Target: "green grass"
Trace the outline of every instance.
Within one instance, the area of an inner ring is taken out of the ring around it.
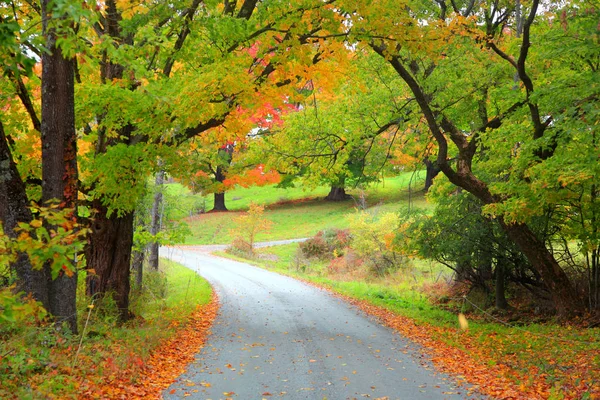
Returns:
[[[185,244],[229,244],[233,239],[232,231],[235,227],[234,220],[237,212],[245,210],[252,201],[266,206],[265,216],[274,223],[270,231],[258,235],[257,241],[288,239],[313,236],[320,230],[331,228],[344,228],[348,226],[347,216],[355,211],[360,203],[360,197],[364,196],[368,209],[375,213],[389,211],[395,211],[408,206],[430,209],[431,205],[426,201],[422,190],[408,191],[408,183],[420,189],[422,185],[422,179],[412,173],[405,173],[393,178],[387,178],[384,182],[374,185],[363,192],[357,189],[348,190],[353,199],[341,202],[328,202],[323,200],[329,189],[322,187],[310,192],[305,192],[298,188],[281,189],[271,186],[236,189],[227,194],[229,199],[227,203],[230,212],[211,213],[198,215],[185,219],[192,233],[186,240]],[[179,185],[168,189],[181,191],[186,197],[185,190]],[[182,205],[190,202],[189,198],[181,201]],[[207,205],[211,205],[207,198]]]
[[[310,265],[305,269],[298,270],[297,255],[298,243],[290,244],[257,249],[258,258],[251,261],[257,265],[276,272],[303,279],[319,284],[327,286],[340,293],[356,299],[368,300],[374,304],[383,306],[421,322],[436,323],[444,322],[455,326],[457,318],[454,314],[431,305],[424,293],[420,290],[424,284],[442,281],[448,277],[448,270],[439,264],[423,260],[412,260],[392,275],[378,278],[373,276],[367,280],[354,280],[352,276],[346,277],[331,277],[327,272],[327,261],[310,260]]]

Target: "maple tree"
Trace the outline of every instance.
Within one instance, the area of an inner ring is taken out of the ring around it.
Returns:
[[[108,1],[93,7],[86,3],[52,2],[54,15],[62,15],[61,26],[66,32],[56,40],[60,51],[68,55],[75,80],[76,125],[80,132],[83,151],[79,155],[79,169],[70,167],[68,177],[80,178],[81,203],[91,214],[87,222],[90,227],[86,257],[88,273],[87,292],[93,296],[113,292],[123,319],[128,319],[129,276],[135,204],[145,191],[145,179],[158,168],[158,159],[174,160],[174,146],[226,123],[228,131],[245,130],[247,125],[236,123],[238,109],[252,110],[268,97],[283,102],[285,92],[310,74],[311,67],[329,55],[325,45],[316,37],[338,27],[333,7],[320,2],[309,2],[290,8],[285,5],[267,8],[256,1],[249,0],[239,4],[225,3],[205,5],[198,1],[153,4],[144,2],[135,6],[119,1]],[[17,73],[31,68],[32,62],[25,49],[42,57],[38,24],[40,7],[32,4],[19,10],[16,21],[2,21],[7,45],[2,47],[2,57],[10,61],[6,64],[12,86],[13,99],[21,101],[14,115],[15,125],[29,115],[24,125],[32,125],[38,133],[43,122],[37,116],[36,92],[39,82],[33,79],[30,84]],[[20,159],[6,165],[20,168],[19,173],[28,175],[27,167],[35,168],[34,158],[19,154]],[[3,210],[3,220],[28,219],[26,211],[18,218],[14,207]],[[17,146],[25,146],[27,142],[23,140],[16,145],[3,147],[3,159],[10,160]],[[76,178],[68,186],[69,201],[77,196]],[[28,199],[41,200],[40,190],[34,188]],[[11,132],[1,139],[8,144],[15,133]],[[77,161],[71,154],[60,162]],[[27,204],[11,195],[16,204]],[[7,7],[5,15],[10,15],[15,11]],[[258,86],[266,88],[257,96]],[[57,194],[44,193],[44,198]],[[16,179],[11,185],[20,187]]]
[[[320,184],[327,184],[331,189],[326,199],[336,201],[348,198],[345,190],[347,186],[365,185],[377,180],[390,169],[390,162],[406,129],[410,109],[406,110],[411,102],[394,91],[397,84],[392,77],[381,74],[381,64],[378,59],[369,58],[360,50],[341,63],[330,63],[328,71],[324,69],[311,80],[310,95],[299,107],[298,111],[284,114],[282,124],[272,126],[261,133],[255,152],[262,156],[267,155],[268,165],[287,175],[285,182],[300,178],[304,186],[314,187]],[[380,80],[368,84],[364,77],[369,74],[380,76]]]
[[[493,216],[525,255],[549,288],[559,313],[565,316],[583,311],[583,304],[569,277],[545,242],[531,230],[530,219],[548,210],[537,205],[551,205],[539,198],[549,199],[554,190],[537,191],[530,174],[564,158],[558,155],[571,146],[561,145],[561,132],[574,132],[563,125],[569,115],[587,118],[586,106],[597,103],[597,93],[591,87],[556,101],[552,94],[555,89],[543,75],[543,67],[536,55],[550,50],[552,46],[532,45],[534,35],[539,35],[552,21],[542,15],[539,0],[530,4],[487,2],[478,3],[437,1],[428,3],[380,2],[374,5],[359,1],[349,1],[339,6],[350,21],[349,40],[363,43],[388,63],[389,67],[405,82],[417,104],[437,149],[437,165],[452,183],[468,191],[485,204],[484,211]],[[580,65],[576,73],[581,82],[588,82],[594,70],[594,64]],[[516,17],[522,16],[523,35],[514,34]],[[565,7],[575,9],[588,3],[575,1]],[[553,25],[553,35],[564,36],[559,26]],[[586,57],[598,54],[589,47],[584,50]],[[593,38],[591,23],[586,38]],[[534,199],[528,194],[537,192],[541,194]],[[516,73],[519,83],[513,82]]]
[[[76,257],[69,260],[59,255],[60,245],[51,246],[49,237],[55,237],[61,229],[69,231],[77,228],[76,203],[78,190],[77,143],[75,131],[74,74],[74,53],[70,50],[71,41],[62,38],[70,36],[74,28],[73,19],[57,4],[42,1],[38,7],[33,5],[25,7],[18,14],[14,8],[10,19],[1,21],[5,44],[2,48],[2,55],[9,55],[4,68],[11,86],[10,95],[21,100],[19,105],[6,105],[9,109],[13,107],[24,111],[30,119],[7,134],[2,126],[0,137],[3,166],[7,178],[0,185],[8,195],[0,213],[7,226],[8,235],[14,238],[17,222],[21,229],[26,229],[28,223],[36,229],[31,231],[53,254],[45,254],[44,265],[31,262],[32,253],[27,249],[22,249],[14,267],[21,281],[21,287],[32,294],[54,316],[57,326],[65,321],[72,332],[77,332],[76,305]],[[41,188],[41,196],[28,193],[13,155],[16,147],[12,134],[23,134],[20,130],[30,135],[39,135],[41,150],[41,180],[36,182]],[[33,217],[28,204],[31,197],[47,205],[52,205],[66,213],[60,227],[49,218],[41,222]],[[33,66],[36,56],[41,59],[41,113],[35,103],[35,96],[26,83],[33,75]],[[41,37],[36,39],[35,34],[22,31],[26,26],[36,26],[41,20]],[[22,241],[30,236],[24,231],[16,240]],[[58,258],[62,261],[62,266],[55,265]],[[25,48],[29,49],[30,54],[26,53]]]
[[[143,3],[134,11],[110,0],[100,14],[100,21],[95,30],[99,44],[91,49],[97,53],[80,68],[93,75],[93,65],[99,65],[101,72],[100,82],[82,83],[80,93],[83,126],[88,128],[90,138],[95,144],[95,152],[86,157],[83,174],[89,171],[84,181],[85,191],[95,212],[87,259],[88,267],[96,272],[88,280],[88,295],[114,290],[123,318],[127,318],[129,260],[131,255],[134,203],[143,191],[143,179],[155,165],[158,154],[166,163],[173,158],[173,146],[224,124],[231,131],[236,131],[235,112],[242,103],[249,108],[256,100],[254,86],[273,81],[288,84],[298,79],[296,70],[279,70],[274,67],[285,62],[274,57],[276,50],[290,52],[308,42],[310,36],[301,37],[302,30],[283,28],[284,34],[276,31],[275,26],[286,26],[290,18],[301,21],[319,17],[310,13],[333,13],[326,9],[298,8],[291,12],[286,9],[270,9],[262,12],[256,1],[247,1],[238,6],[213,4],[209,7],[200,7],[200,2],[194,1],[175,13],[167,7],[152,7]],[[240,50],[260,36],[263,40],[254,55]],[[315,62],[313,49],[300,54],[309,65]],[[272,83],[274,93],[280,97],[281,87]],[[130,189],[125,192],[118,189],[125,181]]]

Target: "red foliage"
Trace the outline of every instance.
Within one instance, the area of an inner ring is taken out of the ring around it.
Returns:
[[[280,182],[281,178],[278,172],[273,170],[264,172],[264,165],[259,165],[259,166],[246,172],[242,175],[236,175],[225,179],[223,183],[224,187],[227,189],[231,188],[237,185],[242,187],[259,186],[264,186],[270,184],[276,184]]]

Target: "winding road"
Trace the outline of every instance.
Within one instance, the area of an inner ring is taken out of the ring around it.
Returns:
[[[214,324],[206,345],[175,383],[163,393],[165,399],[189,398],[194,399],[317,399],[462,399],[467,397],[465,388],[456,388],[449,377],[435,371],[416,345],[327,292],[293,279],[246,264],[213,256],[207,252],[165,248],[161,254],[203,275],[213,286],[220,297],[220,313]]]

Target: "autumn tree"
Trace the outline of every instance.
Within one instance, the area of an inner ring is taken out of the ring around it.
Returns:
[[[326,200],[338,201],[348,199],[345,189],[349,186],[364,185],[377,180],[389,169],[392,157],[407,130],[411,112],[410,101],[393,90],[397,85],[397,78],[379,75],[381,79],[369,85],[365,79],[367,70],[378,75],[383,64],[377,59],[369,58],[362,52],[349,54],[350,62],[330,66],[331,70],[313,78],[310,95],[297,111],[284,116],[282,126],[275,126],[263,132],[257,152],[267,155],[271,167],[301,180],[305,186],[327,185],[331,188]],[[331,84],[322,88],[319,82],[340,81],[338,88]]]
[[[41,4],[42,32],[46,41],[45,50],[42,54],[41,119],[42,171],[42,201],[48,204],[53,201],[58,201],[59,209],[71,209],[71,213],[68,217],[74,225],[77,217],[76,213],[78,189],[77,138],[75,128],[74,78],[75,68],[74,54],[70,53],[66,45],[61,48],[57,42],[60,35],[70,35],[75,23],[62,15],[56,5],[47,0],[42,0]],[[77,288],[77,275],[74,267],[70,267],[76,273],[67,273],[63,271],[54,279],[49,281],[49,312],[57,318],[57,323],[67,322],[72,332],[77,332],[76,292]]]
[[[39,200],[46,205],[54,204],[59,209],[67,212],[61,228],[48,222],[44,230],[46,236],[50,233],[56,237],[58,229],[71,230],[77,225],[76,206],[78,189],[77,142],[75,131],[74,90],[74,55],[72,51],[75,22],[73,15],[68,13],[58,5],[43,0],[40,5],[30,5],[20,10],[20,15],[13,9],[14,21],[0,20],[7,45],[1,49],[6,62],[5,73],[29,120],[25,125],[40,134],[41,158],[41,181],[37,180],[36,184],[41,183],[41,198],[29,195],[23,179],[12,154],[17,146],[11,134],[7,134],[2,126],[0,130],[0,153],[7,178],[0,183],[0,187],[6,190],[6,203],[2,205],[0,215],[5,224],[8,235],[14,237],[16,223],[36,222],[36,228],[41,228],[39,220],[32,221],[32,213],[27,209],[29,200]],[[21,287],[34,295],[55,318],[57,324],[67,323],[72,332],[77,332],[77,325],[75,301],[76,295],[76,259],[63,260],[62,268],[55,270],[56,259],[60,257],[57,251],[53,261],[47,261],[45,266],[37,266],[36,270],[23,253],[18,257],[15,268],[21,281]],[[32,75],[32,62],[37,55],[41,60],[41,118],[31,88],[26,83]],[[34,28],[41,20],[41,41],[37,41],[35,33],[27,37],[24,24]],[[20,241],[31,237],[28,233]],[[25,49],[32,55],[26,55]]]
[[[578,142],[570,140],[581,133],[569,128],[570,120],[588,119],[590,105],[596,104],[598,94],[588,83],[595,67],[593,62],[577,63],[578,67],[570,72],[570,82],[585,83],[577,93],[569,89],[564,80],[556,81],[566,94],[557,99],[553,93],[558,89],[545,80],[544,66],[535,56],[551,49],[561,41],[545,45],[538,39],[546,28],[569,43],[569,31],[561,32],[560,24],[542,15],[539,1],[535,0],[526,7],[519,3],[505,2],[455,2],[439,1],[421,4],[385,2],[372,5],[360,2],[349,2],[340,8],[351,21],[351,37],[382,57],[406,84],[415,100],[437,147],[437,165],[452,183],[468,191],[485,204],[484,212],[494,216],[509,238],[514,241],[548,286],[558,312],[564,316],[582,311],[583,303],[563,265],[558,262],[552,250],[530,227],[531,218],[557,206],[556,202],[548,201],[556,190],[553,185],[542,189],[531,179],[533,171],[541,171],[554,162],[564,162],[571,159],[563,152]],[[593,60],[598,50],[592,50],[593,26],[589,23],[582,32],[584,59]],[[573,8],[566,7],[566,15],[582,15],[587,2],[572,2]],[[516,15],[524,15],[522,35],[515,35]],[[552,65],[554,71],[564,71],[560,60]],[[513,81],[516,72],[519,83]]]
[[[156,4],[143,2],[134,7],[115,1],[108,1],[99,7],[92,22],[93,31],[86,32],[93,46],[85,50],[79,70],[82,79],[78,92],[80,125],[95,149],[84,157],[82,176],[87,200],[94,213],[87,264],[96,273],[88,279],[88,295],[114,292],[123,319],[128,318],[129,266],[131,254],[135,203],[144,192],[144,182],[159,157],[166,162],[165,169],[176,168],[176,164],[167,164],[175,158],[174,146],[222,125],[229,131],[238,131],[236,119],[238,109],[251,110],[267,98],[284,99],[282,93],[295,86],[318,60],[329,55],[315,36],[338,26],[333,8],[322,2],[311,2],[290,8],[285,5],[270,7],[254,0],[239,3],[203,4],[196,1]],[[279,68],[293,57],[295,64],[289,68]],[[257,87],[267,87],[258,95]]]

